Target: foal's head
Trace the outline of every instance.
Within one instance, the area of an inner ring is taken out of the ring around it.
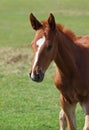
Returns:
[[[45,72],[51,62],[55,57],[56,52],[56,48],[57,48],[55,43],[56,41],[56,26],[54,17],[51,13],[47,21],[41,22],[39,22],[33,14],[30,14],[30,20],[32,27],[36,32],[35,36],[32,42],[32,47],[34,51],[34,60],[31,72],[30,71],[30,75],[31,79],[37,82],[41,82],[43,80]]]

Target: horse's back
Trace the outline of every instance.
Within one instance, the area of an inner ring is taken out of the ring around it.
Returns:
[[[80,36],[76,37],[76,42],[75,40],[76,44],[78,44],[85,47],[89,48],[89,35],[85,35],[87,36]]]

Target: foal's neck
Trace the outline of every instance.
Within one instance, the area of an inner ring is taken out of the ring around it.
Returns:
[[[55,61],[55,62],[57,66],[61,71],[64,75],[69,76],[75,75],[76,71],[76,60],[75,56],[76,52],[76,44],[72,42],[74,41],[71,39],[61,31],[59,29],[57,32],[57,47],[58,45],[57,49],[58,47],[56,56]]]

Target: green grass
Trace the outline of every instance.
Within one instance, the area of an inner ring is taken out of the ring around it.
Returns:
[[[32,12],[41,20],[48,18],[50,12],[54,13],[57,22],[61,23],[72,30],[79,35],[89,35],[89,0],[71,0],[57,0],[53,1],[51,0],[47,0],[43,1],[39,0],[13,0],[0,0],[0,130],[59,130],[58,119],[58,115],[60,110],[59,97],[59,93],[55,87],[53,83],[53,79],[55,70],[55,66],[53,62],[51,66],[50,66],[47,72],[44,80],[42,83],[38,84],[31,81],[28,74],[31,67],[33,57],[33,53],[31,49],[30,44],[34,35],[34,31],[32,29],[29,22],[29,13]],[[77,124],[78,130],[80,130],[83,128],[84,120],[84,115],[80,106],[78,105],[76,112],[77,114]]]

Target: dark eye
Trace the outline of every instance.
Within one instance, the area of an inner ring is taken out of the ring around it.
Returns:
[[[48,45],[47,47],[47,51],[50,51],[52,47],[52,45]]]

